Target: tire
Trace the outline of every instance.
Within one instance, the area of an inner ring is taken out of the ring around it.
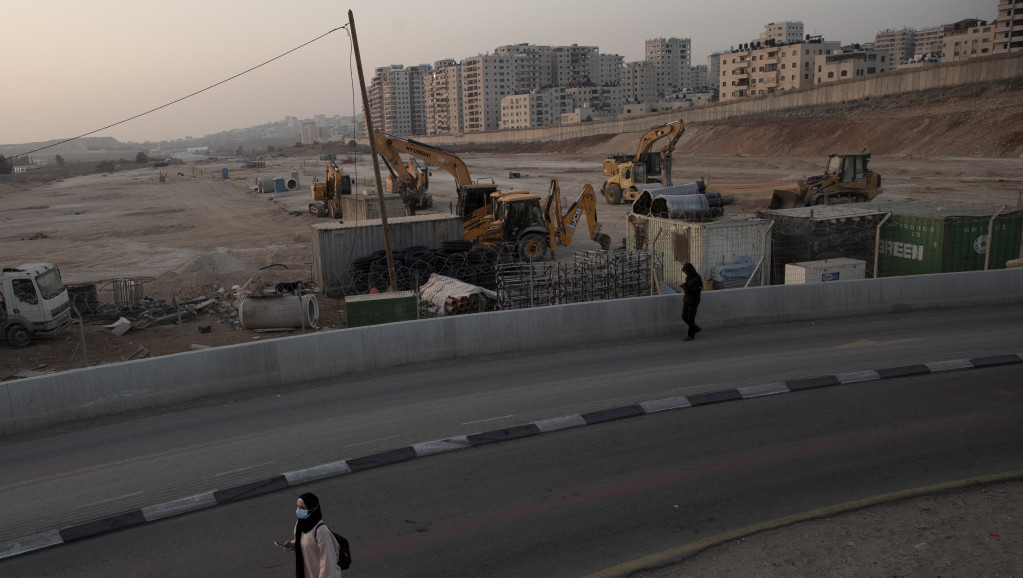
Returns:
[[[7,327],[5,333],[7,344],[12,348],[23,348],[28,346],[31,340],[31,336],[26,328],[18,324],[14,324]]]
[[[518,254],[521,260],[526,261],[544,260],[548,247],[548,239],[541,235],[536,233],[530,233],[523,236],[519,241],[517,245]]]
[[[620,186],[614,183],[607,185],[605,192],[605,198],[608,203],[616,206],[622,202],[623,194],[622,190]]]

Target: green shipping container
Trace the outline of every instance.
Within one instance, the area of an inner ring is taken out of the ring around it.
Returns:
[[[345,298],[345,308],[347,324],[349,328],[402,321],[414,320],[418,318],[418,306],[416,293],[411,291],[394,292],[351,296]]]
[[[879,209],[893,214],[881,229],[879,253],[879,277],[923,274],[984,270],[988,252],[990,249],[989,269],[1003,269],[1007,261],[1019,258],[1023,233],[1023,212],[1016,211],[1002,214],[995,218],[990,240],[988,236],[989,223],[995,211],[988,209],[968,207],[941,207],[911,203],[878,203]]]

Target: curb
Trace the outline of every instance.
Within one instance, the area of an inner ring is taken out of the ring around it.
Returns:
[[[446,452],[527,437],[567,429],[666,411],[819,388],[943,372],[1023,363],[1023,353],[968,359],[960,359],[786,381],[652,401],[586,413],[547,419],[530,424],[422,443],[369,455],[316,466],[225,489],[212,491],[103,518],[0,543],[0,560],[128,528],[329,478]]]

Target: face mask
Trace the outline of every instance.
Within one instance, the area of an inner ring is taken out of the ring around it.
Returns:
[[[303,509],[296,509],[296,514],[299,519],[306,519],[310,516],[310,511]]]

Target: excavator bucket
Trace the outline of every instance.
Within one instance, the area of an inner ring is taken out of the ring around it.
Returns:
[[[804,206],[801,198],[799,192],[781,189],[774,189],[769,208],[771,210],[794,208]]]

